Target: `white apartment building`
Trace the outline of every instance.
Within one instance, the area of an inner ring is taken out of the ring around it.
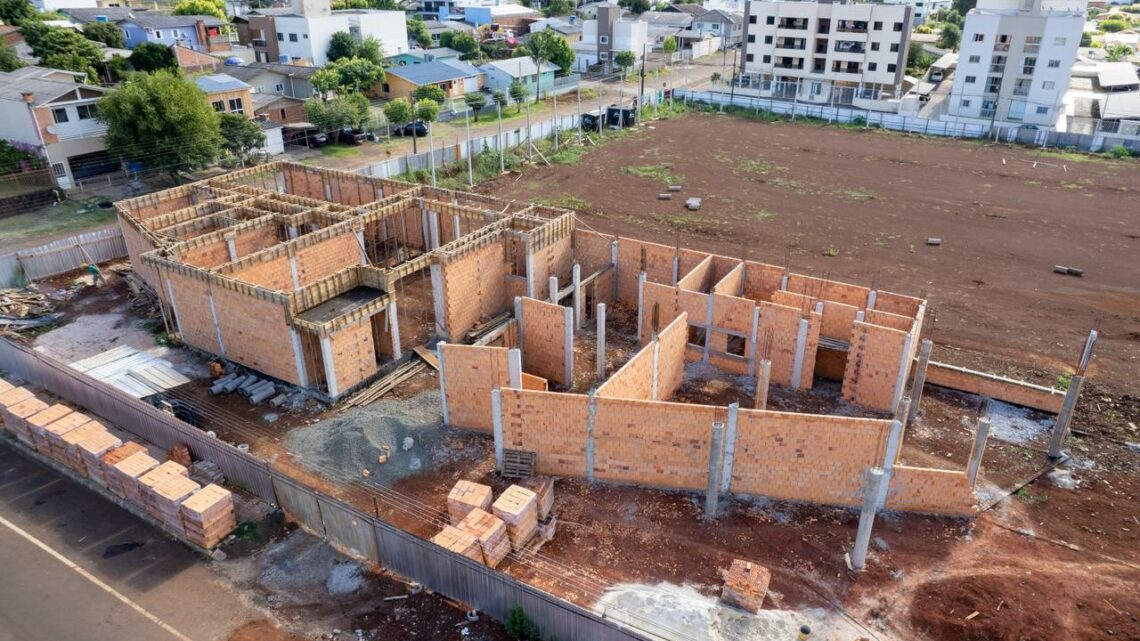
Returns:
[[[293,0],[293,13],[275,16],[274,20],[279,58],[276,62],[324,66],[327,62],[327,53],[333,34],[340,32],[349,32],[358,42],[367,37],[373,37],[380,41],[385,58],[409,51],[407,36],[406,17],[403,11],[357,10],[331,11],[329,0]]]
[[[886,4],[903,5],[910,5],[913,9],[913,15],[912,24],[917,25],[923,24],[929,20],[932,14],[942,9],[946,9],[950,8],[951,4],[950,0],[879,0]]]
[[[621,8],[613,3],[598,3],[595,8],[596,19],[582,20],[582,40],[572,45],[576,55],[574,67],[574,71],[583,72],[593,65],[602,64],[607,72],[613,69],[612,62],[616,53],[624,51],[633,52],[636,59],[640,61],[649,41],[649,30],[646,22],[621,17]]]
[[[857,4],[780,0],[776,1],[752,0],[748,4],[744,28],[744,54],[738,81],[739,91],[746,94],[823,104],[857,105],[861,108],[892,111],[897,109],[906,62],[913,11],[909,5]]]
[[[982,0],[966,16],[957,70],[943,118],[950,121],[1011,126],[1032,126],[1045,129],[1065,128],[1063,99],[1068,87],[1086,17],[1087,0]]]

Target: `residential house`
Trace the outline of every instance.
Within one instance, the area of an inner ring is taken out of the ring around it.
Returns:
[[[445,47],[438,47],[429,49],[413,49],[407,52],[402,53],[385,60],[387,66],[405,66],[430,62],[434,60],[459,60],[462,54],[458,51]]]
[[[704,13],[694,18],[691,26],[691,30],[701,35],[710,34],[721,39],[722,47],[731,48],[741,44],[743,39],[743,33],[744,17],[742,13],[718,10],[713,10]]]
[[[117,22],[128,19],[137,15],[142,15],[148,13],[148,7],[119,7],[67,7],[58,9],[57,12],[64,15],[75,24],[79,25],[91,22]]]
[[[241,16],[234,17],[232,21],[236,30],[238,42],[253,49],[255,61],[262,62],[279,62],[280,58],[275,20],[276,16],[293,14],[294,10],[290,7],[276,8],[255,9]]]
[[[675,37],[688,29],[694,20],[693,16],[683,12],[648,11],[637,16],[637,20],[646,24],[648,37],[647,41],[649,48],[658,47],[670,36]]]
[[[559,71],[559,67],[549,62],[543,62],[540,68],[531,56],[494,61],[484,64],[480,68],[486,75],[485,86],[492,90],[499,89],[507,91],[513,82],[520,81],[527,89],[529,95],[534,96],[538,92],[542,93],[554,89],[555,83],[555,73]]]
[[[532,21],[541,17],[541,12],[521,5],[506,3],[487,6],[468,6],[464,8],[464,21],[476,27],[487,25],[494,25],[500,28],[509,30],[517,35],[527,33],[527,25]]]
[[[180,68],[187,73],[216,72],[224,67],[224,61],[214,56],[194,50],[188,47],[176,44],[170,47]]]
[[[78,83],[84,74],[30,66],[11,72],[0,72],[0,138],[34,148],[48,164],[59,187],[66,189],[73,187],[77,180],[117,170],[121,165],[107,152],[104,140],[106,125],[96,119],[96,102],[106,94],[106,88]]]
[[[315,67],[274,63],[255,62],[242,66],[226,67],[227,74],[250,85],[252,94],[262,93],[287,96],[299,99],[306,99],[316,95],[311,83],[311,76],[320,69]]]
[[[253,117],[258,120],[267,121],[282,125],[304,122],[306,118],[304,107],[306,101],[286,96],[263,93],[255,93],[250,97],[253,111]]]
[[[410,96],[419,86],[434,85],[440,87],[449,99],[461,97],[468,93],[478,91],[484,86],[484,72],[465,62],[454,60],[436,60],[419,64],[386,68],[386,79],[381,83],[379,92],[380,96],[391,100]]]
[[[1029,125],[1040,128],[1056,128],[1064,115],[1064,97],[1069,85],[1086,16],[1085,0],[980,0],[976,8],[967,13],[963,30],[958,66],[943,118],[955,122],[1012,126]]]
[[[451,31],[474,35],[475,27],[459,20],[441,20],[427,19],[423,21],[435,47],[440,44],[440,37],[443,33]]]
[[[206,95],[206,99],[216,112],[223,113],[235,113],[253,118],[253,107],[252,94],[250,85],[225,73],[200,76],[195,79],[196,84]]]
[[[598,17],[582,21],[583,32],[581,41],[572,45],[576,55],[574,71],[586,71],[591,66],[601,64],[608,70],[612,69],[613,54],[623,51],[631,51],[639,61],[650,40],[648,22],[622,17],[622,10],[616,3],[606,3],[595,3],[591,10]]]
[[[556,16],[533,21],[529,26],[529,32],[533,34],[544,30],[549,29],[566,40],[571,44],[581,42],[583,30],[582,25],[582,20],[576,16]]]
[[[230,37],[225,31],[227,23],[213,16],[171,16],[152,13],[141,13],[117,21],[124,34],[124,45],[131,50],[142,43],[147,42],[168,46],[178,44],[197,51],[225,51],[232,48]]]
[[[577,8],[575,12],[578,17],[584,20],[592,20],[597,19],[597,8],[604,6],[606,7],[617,4],[610,0],[601,0],[603,1],[591,2],[582,4]]]
[[[383,56],[390,57],[408,51],[406,18],[403,11],[344,10],[321,15],[288,14],[275,16],[274,20],[279,54],[278,61],[324,66],[328,62],[327,53],[333,34],[340,32],[350,33],[358,42],[368,37],[376,38],[381,44]]]
[[[701,15],[709,10],[698,4],[692,3],[685,4],[670,4],[660,11],[669,12],[686,13],[695,18]]]
[[[912,8],[904,5],[861,4],[843,2],[753,1],[748,4],[743,58],[740,62],[739,91],[749,94],[821,104],[844,104],[885,111],[897,111],[906,64]]]

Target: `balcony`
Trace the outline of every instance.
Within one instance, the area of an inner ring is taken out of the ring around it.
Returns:
[[[107,124],[91,118],[80,120],[77,122],[55,123],[53,126],[55,133],[59,140],[70,140],[102,136],[107,130]]]
[[[990,118],[996,116],[996,109],[992,108],[988,109],[984,108],[979,111],[979,116],[983,118]]]
[[[826,34],[830,32],[830,19],[820,19],[817,24],[817,34]]]
[[[1023,52],[1028,54],[1029,53],[1038,53],[1040,50],[1040,45],[1032,44],[1034,45],[1025,45],[1023,48]]]
[[[835,44],[835,52],[840,53],[865,54],[866,50],[865,43],[849,41],[837,41]]]
[[[255,48],[267,48],[267,43],[266,39],[262,38],[255,38],[250,40],[251,46]]]
[[[1005,64],[992,64],[989,69],[989,73],[994,74],[1004,74],[1005,68]]]
[[[775,49],[804,50],[806,49],[806,39],[794,39],[783,38],[775,40]]]
[[[1035,70],[1035,66],[1032,65],[1022,66],[1021,75],[1027,75],[1032,76]]]
[[[797,70],[804,70],[803,60],[798,60],[796,61],[783,61],[775,63],[774,66],[776,69]]]
[[[1012,93],[1015,96],[1029,96],[1029,87],[1024,88],[1015,88]]]
[[[1009,43],[995,43],[993,50],[1001,52],[1007,52],[1011,49]]]
[[[865,21],[860,21],[840,20],[835,31],[842,33],[851,33],[866,34],[868,31],[868,23]]]
[[[780,29],[805,30],[808,28],[808,18],[781,18],[778,22],[777,27]]]

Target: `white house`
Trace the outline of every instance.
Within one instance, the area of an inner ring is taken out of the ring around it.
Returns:
[[[32,0],[32,3],[38,11],[45,12],[53,12],[61,9],[82,8],[97,8],[97,0]]]
[[[1063,98],[1068,88],[1086,15],[1087,0],[980,0],[977,7],[967,13],[953,86],[947,101],[945,119],[958,122],[1051,128],[1064,127]]]
[[[406,14],[400,11],[362,10],[331,11],[329,0],[293,0],[293,13],[274,16],[279,62],[304,63],[323,67],[327,62],[327,53],[333,34],[340,32],[349,32],[358,42],[368,37],[373,37],[380,41],[384,57],[394,56],[409,50],[407,35]]]
[[[582,40],[572,46],[576,55],[574,70],[581,72],[596,64],[605,65],[607,70],[611,70],[613,57],[617,52],[628,51],[633,52],[637,60],[641,59],[643,51],[649,41],[649,26],[647,22],[621,17],[621,9],[616,3],[598,3],[591,8],[597,18],[582,21]]]
[[[906,5],[860,4],[837,2],[763,1],[749,1],[745,27],[744,53],[739,80],[741,91],[755,95],[822,104],[855,104],[862,108],[895,112],[905,71],[912,10]]]

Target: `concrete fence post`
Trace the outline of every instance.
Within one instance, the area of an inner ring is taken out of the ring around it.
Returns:
[[[430,272],[432,285],[433,307],[435,322],[435,330],[436,334],[443,338],[449,338],[446,320],[446,305],[443,288],[443,278],[441,265],[437,263],[430,264]]]
[[[400,333],[398,319],[397,304],[394,299],[389,301],[387,312],[387,319],[389,323],[389,329],[391,338],[393,355],[393,360],[398,360],[402,358],[402,351],[400,343]]]
[[[1083,375],[1075,375],[1070,378],[1069,386],[1061,409],[1056,419],[1052,432],[1049,445],[1048,456],[1055,459],[1060,457],[1070,428],[1070,424],[1084,379]]]
[[[501,472],[503,468],[504,460],[504,440],[502,416],[502,405],[501,390],[497,388],[492,390],[491,403],[491,407],[493,422],[493,432],[496,469]]]
[[[760,361],[760,371],[757,384],[755,409],[762,410],[766,410],[770,385],[771,361],[766,359]]]
[[[725,424],[720,422],[713,422],[711,427],[710,442],[710,452],[708,474],[708,483],[704,511],[704,520],[710,520],[715,519],[717,513],[721,482],[721,475],[724,462],[724,451],[723,447]]]
[[[299,331],[294,327],[290,327],[290,336],[291,340],[295,366],[298,376],[298,382],[303,387],[308,387],[308,378],[303,353]]]
[[[574,315],[574,329],[581,329],[582,325],[583,311],[583,300],[581,286],[581,271],[580,264],[574,263],[572,270],[572,277],[573,289],[572,300]]]
[[[590,391],[588,395],[588,415],[587,430],[586,453],[586,479],[592,483],[595,479],[595,426],[596,418],[597,400],[595,391]]]
[[[923,339],[921,342],[919,360],[915,374],[911,395],[912,400],[907,417],[907,422],[913,422],[917,417],[921,400],[933,344],[931,339]]]
[[[880,490],[884,483],[884,471],[880,468],[871,468],[867,471],[864,486],[864,499],[854,546],[850,553],[850,562],[853,570],[862,571],[865,567],[866,559],[872,531],[873,522],[877,509]]]
[[[637,331],[637,335],[639,342],[643,340],[644,312],[644,289],[648,275],[644,272],[641,272],[638,277],[637,304],[638,302]]]
[[[903,396],[899,401],[894,414],[893,418],[901,423],[904,431],[907,425],[907,421],[909,414],[909,409],[913,404],[911,398],[908,396]]]
[[[702,349],[702,362],[706,363],[709,361],[711,349],[711,340],[713,332],[714,309],[715,301],[715,294],[709,292],[706,302],[706,315],[704,339]]]
[[[793,388],[798,389],[803,389],[802,380],[802,375],[806,349],[807,338],[809,326],[808,320],[800,318],[796,341],[795,353],[791,383]]]
[[[515,297],[514,302],[514,313],[516,321],[516,335],[519,352],[525,352],[524,348],[525,344],[525,329],[523,321],[523,302],[522,297]],[[525,353],[521,355],[525,359]]]
[[[748,363],[748,376],[756,376],[756,360],[758,348],[758,334],[760,314],[760,307],[756,305],[753,309],[751,319],[751,328],[749,344]]]
[[[563,342],[564,358],[564,370],[565,384],[568,389],[573,386],[574,345],[574,310],[569,307],[564,307],[564,338]]]
[[[721,491],[726,493],[730,491],[734,461],[735,445],[738,431],[739,403],[733,403],[728,406],[727,420],[724,439],[723,472],[721,476]]]
[[[606,373],[606,307],[604,303],[598,303],[596,314],[596,331],[597,337],[596,360],[596,379],[600,382],[605,379]]]
[[[882,466],[880,468],[883,473],[883,481],[880,487],[877,506],[885,508],[889,486],[893,473],[893,468],[899,456],[902,442],[902,422],[894,419],[890,427]]]
[[[652,385],[651,394],[651,400],[659,400],[658,395],[659,373],[660,343],[656,337],[653,341],[652,365],[651,380]]]
[[[971,488],[975,485],[979,471],[981,467],[986,446],[991,427],[991,420],[987,417],[982,417],[978,423],[972,450],[967,469],[967,475]]]
[[[439,381],[441,397],[441,402],[442,418],[444,425],[450,425],[446,384],[446,367],[444,351],[444,347],[447,343],[441,340],[437,343],[436,350],[437,359],[439,364]]]
[[[559,304],[559,282],[557,276],[550,276],[548,280],[549,296],[549,301],[554,304]]]
[[[329,396],[334,398],[338,396],[340,391],[337,381],[334,363],[334,355],[331,342],[331,338],[327,336],[320,337],[320,344],[324,366],[327,390]]]
[[[517,348],[508,349],[508,386],[517,390],[522,388],[522,372],[523,372],[521,351]]]

